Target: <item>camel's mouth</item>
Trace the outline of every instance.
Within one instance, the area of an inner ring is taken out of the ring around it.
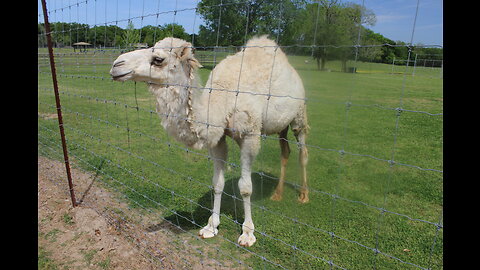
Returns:
[[[113,80],[119,81],[123,81],[129,79],[126,76],[132,73],[134,71],[127,71],[129,72],[125,72],[120,74],[116,74],[116,72],[111,72],[111,77],[112,75]]]

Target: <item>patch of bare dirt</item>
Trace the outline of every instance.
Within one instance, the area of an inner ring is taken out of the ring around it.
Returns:
[[[65,165],[60,162],[51,160],[44,157],[38,157],[38,241],[39,247],[47,252],[49,258],[53,260],[59,269],[216,269],[230,269],[230,266],[208,258],[208,253],[212,252],[209,247],[205,248],[194,241],[188,241],[187,237],[172,233],[170,228],[159,227],[154,230],[148,229],[159,223],[156,219],[158,213],[149,215],[144,213],[140,214],[138,210],[129,208],[127,204],[118,199],[118,194],[113,194],[97,183],[96,176],[88,174],[76,169],[72,168],[72,176],[78,202],[82,202],[76,207],[72,207],[66,181]]]
[[[42,113],[38,112],[38,117],[39,117],[43,119],[57,119],[58,117],[58,115],[56,114],[46,113]]]

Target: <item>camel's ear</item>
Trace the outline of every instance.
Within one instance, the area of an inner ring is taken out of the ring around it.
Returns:
[[[185,70],[190,79],[194,79],[195,73],[194,71],[198,68],[202,67],[202,66],[196,58],[195,60],[194,54],[195,50],[189,42],[185,42],[182,46],[176,49],[175,53],[181,62],[185,65],[186,65],[186,69]]]
[[[203,67],[194,56],[195,50],[189,42],[186,42],[185,44],[176,51],[176,53],[180,61],[186,61],[188,65],[192,67],[192,68],[196,68]]]
[[[193,57],[194,50],[191,44],[192,43],[186,42],[181,47],[177,48],[176,48],[175,52],[178,58],[180,58],[181,61],[184,61],[192,57]]]
[[[191,59],[188,59],[188,63],[193,69],[194,67],[194,69],[203,67],[200,63],[196,58],[192,57]]]
[[[199,62],[194,56],[194,47],[193,49],[190,43],[185,43],[188,44],[184,47],[178,48],[181,49],[177,53],[177,55],[182,63],[187,66],[185,70],[187,74],[186,74],[190,79],[194,79],[195,75],[195,70],[203,66],[199,63]]]

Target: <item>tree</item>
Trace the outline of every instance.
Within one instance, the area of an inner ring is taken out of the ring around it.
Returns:
[[[317,65],[320,70],[324,70],[327,61],[333,59],[337,59],[341,60],[343,72],[347,70],[346,62],[354,55],[355,46],[358,41],[359,31],[361,36],[365,29],[361,24],[374,24],[376,20],[373,12],[357,4],[349,3],[342,4],[339,0],[319,0],[306,6],[306,12],[304,17],[305,23],[303,23],[305,36],[303,43],[312,44],[316,46],[312,53],[317,62]]]
[[[190,35],[186,33],[186,32],[183,26],[175,23],[170,23],[162,26],[161,28],[163,32],[164,36],[159,38],[157,38],[157,41],[164,38],[165,37],[173,37],[183,39],[188,41],[190,37]]]
[[[186,33],[184,28],[180,25],[175,23],[169,23],[162,26],[156,26],[148,25],[141,28],[139,32],[141,36],[140,39],[142,43],[146,43],[150,46],[152,46],[157,42],[162,39],[166,37],[174,37],[186,40],[190,40],[190,35]]]
[[[157,41],[163,37],[163,33],[160,27],[156,26],[149,25],[142,27],[140,31],[141,35],[141,39],[143,42],[148,44],[148,46],[153,46]]]
[[[140,31],[137,29],[135,29],[133,23],[130,21],[129,21],[126,29],[122,37],[122,45],[126,47],[133,47],[134,45],[135,44],[140,42]]]
[[[205,25],[200,25],[198,42],[205,46],[211,46],[215,45],[224,46],[242,46],[251,36],[266,34],[273,38],[278,38],[278,42],[281,44],[289,43],[292,36],[292,32],[296,30],[296,20],[295,19],[305,2],[304,0],[254,0],[250,1],[238,0],[226,0],[222,1],[222,5],[218,5],[218,0],[203,0],[198,3],[198,11],[200,15],[205,22]]]
[[[98,47],[110,47],[123,46],[130,47],[137,43],[147,43],[150,47],[160,40],[168,36],[172,36],[186,40],[191,40],[191,35],[187,34],[182,26],[178,24],[166,24],[162,26],[153,26],[149,25],[136,30],[131,20],[125,30],[115,25],[99,25],[91,27],[85,24],[58,22],[51,23],[52,35],[52,40],[55,47],[59,47],[70,46],[74,43],[82,41],[90,43]],[[46,46],[45,35],[45,30],[44,23],[38,23],[38,47]]]
[[[250,16],[254,17],[258,11],[251,12],[252,8],[248,3],[244,4],[239,4],[242,0],[228,0],[222,1],[223,5],[218,6],[218,1],[212,0],[202,0],[197,4],[198,11],[205,23],[205,25],[199,25],[199,41],[205,46],[210,46],[217,45],[221,46],[234,45],[236,46],[241,45],[245,42],[244,39],[245,33],[251,33],[252,23],[247,26],[247,17]]]
[[[364,29],[361,44],[367,44],[384,45],[382,46],[361,48],[360,51],[359,60],[363,61],[376,62],[388,63],[392,63],[395,56],[395,48],[388,45],[397,45],[394,41],[389,39],[378,33],[376,33],[369,29]]]
[[[112,47],[115,46],[122,45],[122,37],[125,30],[115,25],[110,25],[108,26],[96,26],[90,29],[89,34],[89,38],[90,42],[96,46]]]
[[[79,41],[87,41],[89,33],[89,27],[87,24],[71,23],[59,22],[49,23],[52,33],[52,42],[55,47],[63,47]],[[38,34],[45,35],[44,28],[44,23],[38,23]],[[44,38],[39,40],[39,44],[41,45],[45,43]]]

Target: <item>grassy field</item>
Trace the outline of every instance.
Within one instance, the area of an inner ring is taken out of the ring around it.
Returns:
[[[333,61],[327,64],[328,71],[318,71],[314,60],[305,56],[290,56],[290,61],[302,77],[306,91],[308,117],[311,128],[307,143],[309,147],[308,179],[311,188],[310,203],[303,205],[297,202],[299,178],[298,151],[293,143],[286,176],[287,184],[283,201],[275,202],[269,199],[276,185],[280,167],[280,152],[277,139],[269,138],[262,139],[262,148],[254,165],[253,217],[256,231],[257,243],[246,251],[234,245],[241,231],[243,208],[237,186],[240,170],[233,164],[239,164],[239,148],[229,140],[229,162],[233,163],[227,172],[219,236],[206,242],[256,269],[274,269],[276,264],[288,269],[325,269],[334,266],[349,269],[394,269],[443,268],[443,231],[436,226],[442,219],[443,188],[443,116],[443,87],[440,69],[417,69],[412,77],[412,67],[389,65],[359,62],[348,64],[357,67],[357,74],[338,72],[341,63]],[[207,150],[191,151],[167,136],[154,112],[155,102],[144,84],[129,82],[121,83],[110,81],[108,72],[115,55],[98,53],[78,54],[64,52],[57,59],[57,70],[68,146],[76,165],[91,171],[93,165],[103,176],[103,180],[125,195],[133,207],[153,209],[162,217],[193,233],[206,224],[212,203],[210,185],[213,169]],[[38,96],[39,146],[43,153],[50,153],[50,147],[59,149],[58,123],[52,116],[56,111],[48,63],[39,57]],[[200,69],[200,75],[205,83],[211,66]],[[220,260],[227,260],[224,254],[213,253]],[[287,139],[295,141],[291,133]],[[123,183],[112,181],[110,176]]]

